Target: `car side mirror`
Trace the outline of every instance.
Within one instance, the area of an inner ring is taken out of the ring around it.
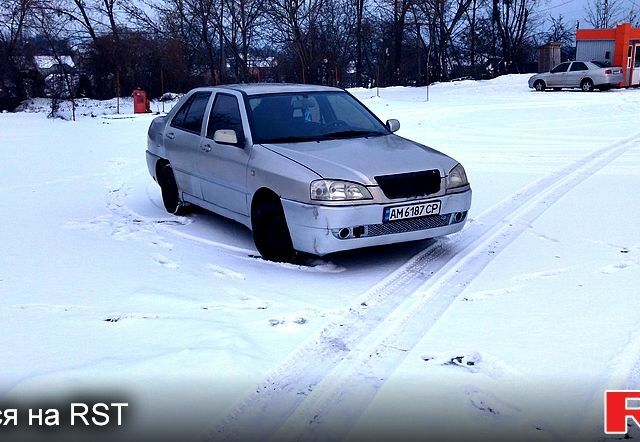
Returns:
[[[234,145],[238,146],[238,139],[235,130],[227,130],[224,129],[220,130],[216,130],[214,134],[214,142],[221,144]]]
[[[400,122],[396,119],[388,119],[386,123],[386,127],[390,130],[388,131],[394,132],[398,131],[400,128]]]

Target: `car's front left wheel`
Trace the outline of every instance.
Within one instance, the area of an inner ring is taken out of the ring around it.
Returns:
[[[257,249],[263,258],[270,261],[295,263],[300,259],[300,254],[294,249],[282,205],[279,198],[275,195],[262,195],[254,202],[251,215],[253,238]]]
[[[534,89],[539,92],[541,92],[545,91],[546,87],[546,85],[544,81],[542,80],[537,80],[534,84]]]

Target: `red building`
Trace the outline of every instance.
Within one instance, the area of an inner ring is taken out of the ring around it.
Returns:
[[[622,23],[613,29],[579,29],[576,34],[576,60],[585,61],[597,61],[617,66],[622,67],[625,80],[620,86],[640,86],[640,29],[631,27],[631,23]]]

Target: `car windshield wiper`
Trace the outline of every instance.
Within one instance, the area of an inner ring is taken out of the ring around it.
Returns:
[[[322,139],[328,139],[351,138],[360,137],[379,136],[386,135],[382,132],[373,131],[361,130],[346,130],[340,131],[327,133],[322,135]]]

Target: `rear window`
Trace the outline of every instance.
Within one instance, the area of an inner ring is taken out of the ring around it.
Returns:
[[[591,63],[601,68],[611,67],[611,63],[607,62],[599,61],[591,61]]]

